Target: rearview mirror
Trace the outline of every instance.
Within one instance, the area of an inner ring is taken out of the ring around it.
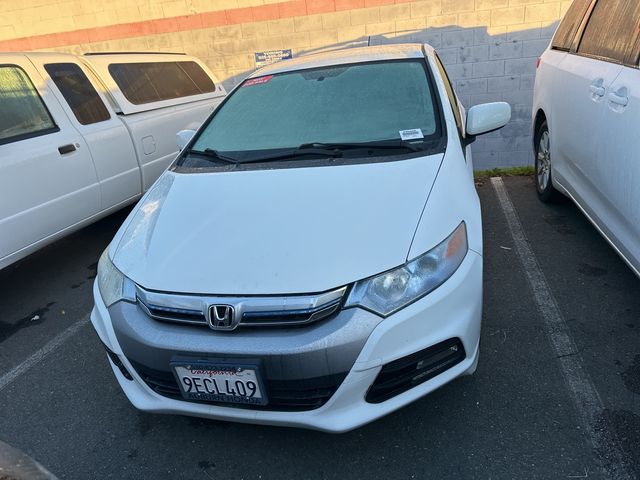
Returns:
[[[509,104],[505,102],[496,102],[477,105],[470,108],[467,113],[466,130],[467,135],[472,137],[498,130],[507,124],[511,117],[511,108]]]
[[[176,143],[180,151],[187,145],[196,132],[193,130],[187,129],[179,131],[176,135]]]

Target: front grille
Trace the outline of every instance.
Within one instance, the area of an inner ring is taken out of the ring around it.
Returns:
[[[237,325],[241,327],[261,327],[298,326],[307,325],[330,317],[340,310],[347,287],[316,294],[261,297],[223,297],[176,294],[147,291],[137,286],[137,302],[141,309],[150,317],[159,321],[204,326],[208,326],[207,313],[212,305],[231,305],[240,320]]]
[[[466,354],[461,341],[457,338],[452,338],[410,355],[404,357],[384,365],[367,393],[366,401],[370,403],[380,403],[431,379],[464,360]]]
[[[325,404],[335,392],[346,376],[347,372],[338,374],[299,380],[277,380],[263,379],[268,399],[268,405],[254,405],[236,404],[221,402],[204,402],[189,400],[189,402],[204,403],[236,408],[256,410],[285,411],[306,411],[316,409]],[[149,368],[134,361],[129,360],[136,371],[149,387],[160,395],[174,399],[188,401],[183,399],[178,385],[172,373]]]

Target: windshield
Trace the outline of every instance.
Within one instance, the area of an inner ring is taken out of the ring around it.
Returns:
[[[422,59],[345,65],[290,72],[253,78],[244,82],[217,111],[191,147],[191,152],[214,152],[217,159],[236,160],[240,162],[283,157],[277,154],[295,149],[299,155],[300,147],[317,147],[307,154],[323,155],[318,147],[335,151],[348,146],[350,156],[360,144],[384,146],[386,150],[374,154],[393,155],[400,153],[389,147],[412,147],[402,152],[416,151],[416,146],[427,145],[440,138],[439,115],[425,63]],[[308,155],[299,159],[309,159]]]

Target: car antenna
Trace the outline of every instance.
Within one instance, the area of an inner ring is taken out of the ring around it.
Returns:
[[[370,37],[369,35],[368,40],[367,46],[370,46],[371,35]]]

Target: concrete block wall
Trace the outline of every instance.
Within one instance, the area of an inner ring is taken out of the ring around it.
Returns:
[[[530,129],[531,106],[536,59],[546,47],[560,19],[572,0],[212,0],[109,0],[102,2],[83,0],[23,0],[19,2],[0,2],[0,51],[50,50],[78,53],[104,51],[182,51],[202,58],[227,88],[231,88],[255,69],[254,52],[291,48],[295,56],[331,49],[373,44],[412,42],[427,42],[437,49],[463,102],[467,107],[483,102],[503,100],[512,104],[513,119],[505,128],[480,139],[473,146],[476,169],[532,164]]]

